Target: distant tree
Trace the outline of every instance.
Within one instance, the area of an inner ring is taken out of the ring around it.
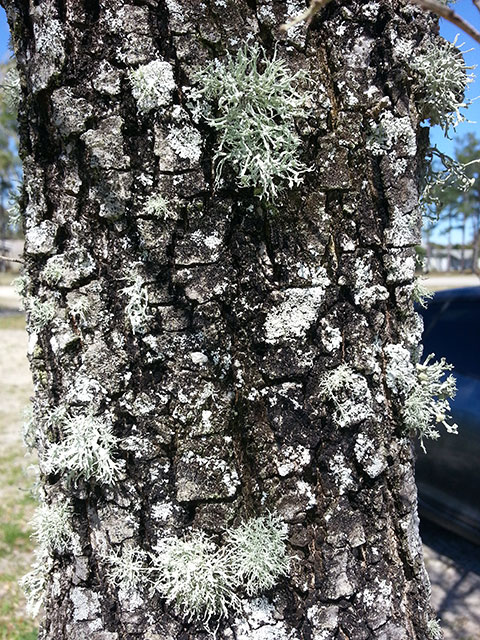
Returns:
[[[474,272],[478,272],[478,263],[480,248],[480,161],[476,162],[480,157],[480,141],[475,134],[470,132],[465,136],[459,139],[455,147],[455,157],[458,162],[465,165],[465,172],[472,181],[471,187],[467,192],[458,194],[456,205],[457,212],[461,217],[463,221],[463,225],[462,244],[465,244],[465,234],[467,223],[470,219],[472,231],[473,265]]]

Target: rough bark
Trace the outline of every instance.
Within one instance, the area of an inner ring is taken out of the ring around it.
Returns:
[[[418,183],[425,143],[403,62],[396,53],[399,40],[418,44],[434,24],[417,8],[395,1],[332,3],[305,30],[301,25],[285,36],[277,28],[304,5],[271,0],[136,0],[130,4],[121,0],[5,0],[24,92],[20,113],[20,135],[25,177],[26,270],[31,280],[29,294],[56,303],[56,317],[40,331],[30,326],[30,358],[35,385],[35,415],[47,414],[60,405],[110,419],[121,442],[117,457],[125,462],[124,478],[112,487],[84,481],[70,486],[59,473],[44,474],[46,496],[71,495],[81,552],[56,554],[47,592],[42,640],[189,639],[208,637],[202,623],[188,623],[160,598],[145,591],[132,596],[109,583],[102,554],[131,540],[149,552],[164,535],[181,536],[199,528],[221,539],[226,529],[268,509],[277,512],[289,527],[290,575],[244,610],[221,620],[216,637],[223,640],[425,639],[430,616],[429,591],[418,531],[412,448],[400,422],[401,401],[385,383],[386,346],[396,344],[415,351],[422,329],[413,309],[414,245],[419,242]],[[306,69],[313,96],[312,110],[299,125],[305,162],[312,167],[301,186],[282,193],[273,212],[247,189],[237,189],[231,173],[217,192],[212,185],[214,136],[208,126],[193,121],[184,89],[193,83],[192,71],[252,36],[272,56],[275,47],[293,71]],[[173,64],[176,86],[169,109],[138,114],[127,71],[157,58]],[[322,375],[345,362],[354,369],[358,386],[340,426],[335,405],[319,392]],[[146,333],[133,332],[126,315],[128,276],[139,268],[145,280],[152,315]],[[386,111],[404,127],[385,155],[375,155],[367,144],[371,123]],[[156,220],[142,209],[151,192],[161,192],[174,205],[172,217]],[[170,131],[182,129],[202,144],[192,149],[171,145]],[[61,278],[50,286],[41,273],[52,260],[60,260]],[[78,298],[87,299],[88,312],[81,318],[73,312]]]

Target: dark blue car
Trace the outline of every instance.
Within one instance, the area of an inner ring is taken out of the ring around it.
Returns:
[[[458,435],[450,434],[441,429],[442,435],[438,440],[425,442],[428,453],[424,454],[420,449],[417,454],[416,475],[419,494],[420,515],[436,522],[440,525],[455,531],[475,543],[480,544],[480,287],[475,287],[437,292],[427,308],[421,310],[425,325],[423,339],[425,356],[433,352],[439,358],[443,355],[454,367],[453,372],[457,381],[457,395],[452,404],[452,420],[458,424]]]

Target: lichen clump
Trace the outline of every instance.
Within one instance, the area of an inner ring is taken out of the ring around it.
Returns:
[[[272,202],[283,188],[300,184],[308,168],[299,158],[301,142],[295,127],[295,118],[305,116],[309,94],[299,94],[295,85],[305,76],[300,72],[293,74],[284,61],[278,59],[276,53],[270,61],[266,56],[264,50],[257,45],[246,45],[234,55],[228,54],[223,62],[214,61],[196,75],[200,93],[216,107],[205,116],[208,123],[218,133],[218,146],[214,159],[216,166],[216,184],[219,185],[225,165],[230,165],[236,174],[239,187],[253,187],[256,195]]]
[[[123,467],[122,461],[114,459],[114,453],[118,446],[119,440],[114,434],[111,425],[100,418],[92,415],[81,415],[67,418],[62,426],[64,437],[61,442],[51,444],[47,451],[44,462],[47,472],[65,473],[69,479],[76,481],[81,478],[87,481],[92,480],[105,485],[111,485],[117,480]]]
[[[227,614],[228,609],[239,609],[241,602],[238,592],[244,591],[249,597],[273,587],[280,576],[288,574],[289,562],[285,543],[287,535],[286,527],[275,514],[252,518],[226,534],[226,544],[222,549],[202,531],[182,540],[174,537],[165,538],[157,545],[155,554],[151,554],[152,564],[151,571],[153,588],[188,620],[201,619],[208,622],[212,617],[220,617]]]
[[[473,73],[467,73],[474,67],[466,66],[462,52],[456,46],[458,35],[452,43],[440,39],[430,43],[424,53],[416,53],[409,62],[410,68],[416,82],[415,92],[417,105],[421,115],[425,119],[429,119],[431,125],[440,125],[447,135],[450,127],[454,127],[466,119],[459,110],[468,106],[469,102],[464,102],[464,95],[466,88],[474,79]]]
[[[423,438],[437,439],[440,435],[435,425],[442,424],[449,433],[457,433],[457,424],[451,423],[450,408],[450,400],[456,395],[456,382],[454,376],[450,374],[443,380],[445,373],[453,368],[443,357],[440,361],[431,362],[435,354],[430,354],[425,360],[423,364],[416,364],[417,381],[406,400],[403,413],[405,428],[410,432],[417,433],[420,439],[422,448],[424,449]]]
[[[136,101],[138,111],[144,115],[153,109],[168,105],[171,101],[171,95],[175,87],[175,81],[171,65],[167,62],[159,60],[153,60],[153,61],[134,70],[130,71],[129,76],[132,89],[132,94]]]

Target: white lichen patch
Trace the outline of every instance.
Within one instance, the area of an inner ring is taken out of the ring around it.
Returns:
[[[68,136],[75,133],[79,133],[85,131],[85,124],[88,119],[93,113],[93,107],[83,98],[76,97],[72,88],[68,87],[63,87],[54,91],[51,96],[53,111],[53,122],[64,136]]]
[[[167,143],[177,156],[183,160],[188,160],[190,164],[197,164],[202,154],[202,137],[198,130],[185,124],[180,126],[172,126],[166,139]]]
[[[389,294],[385,286],[378,284],[374,284],[374,274],[372,266],[373,252],[368,251],[361,257],[357,258],[354,269],[354,300],[356,304],[369,310],[376,302],[387,300]]]
[[[385,347],[384,351],[386,358],[386,384],[395,394],[408,394],[415,384],[417,378],[414,365],[413,365],[410,351],[398,344],[390,344]]]
[[[89,589],[80,587],[76,587],[71,590],[70,598],[74,607],[73,614],[73,621],[95,620],[99,618],[101,610],[100,603],[100,598],[98,594]]]
[[[354,486],[352,471],[346,460],[345,456],[341,452],[337,452],[329,462],[329,466],[335,482],[338,487],[339,494],[342,495],[348,489]]]
[[[32,19],[35,55],[34,62],[34,73],[32,73],[32,90],[36,92],[47,87],[52,76],[57,73],[65,61],[65,43],[66,35],[58,14],[55,3],[48,0],[36,6],[33,6],[30,14]]]
[[[329,280],[325,278],[321,286],[306,288],[291,288],[277,294],[279,304],[267,315],[264,326],[266,343],[275,344],[282,341],[294,341],[304,337],[311,326],[316,320],[325,295],[325,288],[330,284]]]
[[[385,265],[387,269],[387,283],[399,283],[409,281],[413,281],[415,273],[415,259],[413,255],[408,255],[403,249],[392,249],[385,257]]]
[[[154,60],[152,62],[141,66],[137,69],[129,72],[129,76],[132,89],[132,94],[136,101],[138,111],[144,115],[153,109],[157,109],[169,105],[172,101],[172,94],[175,89],[175,82],[172,65],[166,61]]]
[[[360,432],[357,437],[354,447],[354,454],[358,462],[370,478],[375,478],[387,468],[388,464],[386,458],[386,451],[381,447],[379,448],[375,442],[362,432]]]
[[[110,116],[100,121],[97,129],[90,129],[81,136],[81,138],[85,144],[91,155],[90,162],[91,166],[106,169],[124,170],[130,168],[130,158],[124,153],[123,146],[124,137],[122,132],[123,122],[121,116]]]
[[[304,469],[311,461],[311,455],[309,450],[305,447],[301,445],[292,446],[291,445],[284,447],[280,450],[277,463],[278,472],[281,477],[285,477],[295,472],[297,473]]]
[[[366,610],[366,617],[371,628],[376,629],[383,625],[389,619],[392,607],[392,594],[393,592],[392,585],[384,579],[376,576],[371,586],[367,586],[361,593],[359,598]]]
[[[342,343],[342,336],[341,332],[339,328],[331,325],[327,318],[322,318],[320,322],[321,336],[322,345],[329,354],[339,349]]]
[[[366,380],[362,375],[355,373],[351,367],[346,364],[342,364],[338,368],[323,374],[319,381],[319,390],[321,397],[325,400],[333,403],[335,410],[333,417],[337,424],[341,427],[345,427],[363,421],[372,415],[372,402],[371,393]]]
[[[315,604],[307,609],[307,617],[312,627],[312,640],[330,640],[332,636],[338,627],[338,619],[339,607],[334,605],[322,606]]]
[[[25,251],[29,254],[43,254],[43,255],[52,253],[55,247],[55,238],[58,230],[58,226],[56,223],[49,221],[44,221],[37,225],[31,224],[27,224],[25,243]]]
[[[278,619],[278,615],[273,605],[264,598],[258,598],[248,601],[242,600],[242,615],[235,618],[234,622],[235,636],[236,640],[295,640],[299,637],[294,630],[288,629],[284,621]]]
[[[370,121],[370,134],[367,140],[367,147],[374,155],[381,156],[391,153],[394,149],[397,153],[405,156],[414,157],[416,153],[416,135],[408,116],[397,117],[390,111],[384,111],[379,117],[378,122]]]

